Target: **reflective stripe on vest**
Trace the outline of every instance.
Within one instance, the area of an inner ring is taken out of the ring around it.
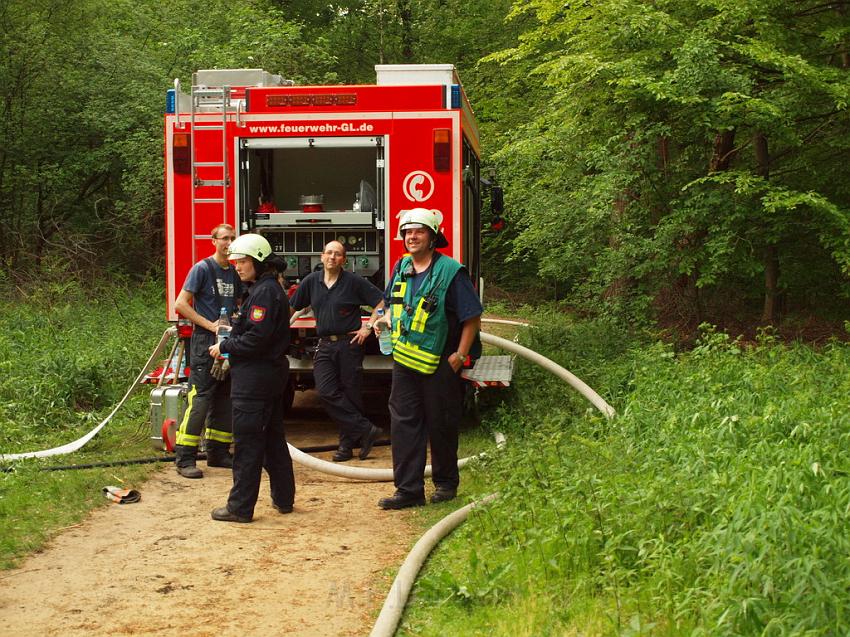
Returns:
[[[409,257],[403,257],[395,271],[392,287],[392,318],[393,358],[398,364],[424,374],[433,374],[438,367],[446,342],[448,327],[445,309],[445,296],[453,278],[463,266],[455,260],[437,253],[431,265],[431,271],[413,296],[405,276],[400,273],[406,271],[412,261]]]
[[[420,298],[415,311],[411,325],[411,331],[418,332],[424,332],[427,320],[430,315],[423,307],[425,303],[425,298]]]
[[[404,299],[407,288],[407,282],[403,280],[396,280],[393,285],[391,300],[391,333],[393,348],[396,347],[400,334],[401,323],[392,317],[400,317],[404,309]]]
[[[440,355],[434,354],[426,351],[415,345],[408,343],[403,340],[398,340],[394,346],[393,357],[395,361],[404,366],[419,372],[426,374],[433,374],[436,370],[440,361]]]

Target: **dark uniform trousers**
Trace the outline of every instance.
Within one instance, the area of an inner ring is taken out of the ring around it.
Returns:
[[[291,506],[294,502],[295,486],[291,457],[286,443],[283,419],[285,408],[283,395],[279,394],[265,399],[233,398],[233,431],[235,443],[233,462],[233,484],[228,500],[227,509],[238,516],[252,518],[259,493],[263,467],[268,471],[272,502],[281,507]]]
[[[395,488],[405,496],[420,497],[424,495],[424,474],[427,444],[430,440],[431,453],[432,479],[437,487],[455,491],[459,483],[459,474],[457,466],[458,428],[462,412],[463,385],[460,376],[453,371],[444,356],[433,375],[422,374],[395,363],[393,367],[391,392],[389,402],[391,422],[392,452]]]
[[[198,446],[205,427],[207,428],[207,447],[220,447],[226,450],[230,446],[232,426],[232,414],[230,394],[231,388],[229,375],[224,381],[218,381],[209,374],[214,361],[208,350],[215,341],[215,335],[201,328],[196,328],[190,340],[190,367],[188,408],[177,434],[177,444],[195,450]]]
[[[361,440],[371,431],[372,423],[365,417],[361,391],[362,383],[363,348],[359,344],[350,344],[351,337],[346,336],[335,341],[321,338],[313,362],[313,371],[316,389],[324,404],[328,414],[338,426],[340,446],[350,449],[359,445]]]

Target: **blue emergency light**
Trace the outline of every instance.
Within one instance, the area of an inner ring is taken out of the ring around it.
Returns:
[[[460,85],[456,84],[451,86],[451,108],[461,108],[461,94]]]
[[[176,111],[176,89],[168,89],[166,96],[166,108],[165,112],[168,114],[174,114]]]

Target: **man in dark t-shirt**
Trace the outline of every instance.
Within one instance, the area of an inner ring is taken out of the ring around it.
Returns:
[[[315,315],[319,340],[313,363],[314,377],[317,391],[328,413],[339,428],[339,447],[332,457],[335,462],[349,461],[353,456],[352,448],[360,446],[359,459],[366,459],[381,430],[365,417],[361,392],[362,382],[363,343],[370,334],[378,309],[383,306],[382,291],[362,277],[343,269],[347,258],[345,246],[337,241],[332,241],[325,246],[322,256],[323,270],[313,272],[302,280],[291,300],[292,312],[311,306]],[[361,322],[361,309],[363,305],[373,307],[373,315],[364,326]]]
[[[230,243],[235,239],[234,228],[228,224],[221,224],[212,230],[212,240],[215,250],[213,255],[196,263],[191,269],[175,302],[175,308],[181,316],[192,321],[194,328],[190,344],[190,366],[188,407],[177,431],[175,451],[177,473],[188,478],[202,478],[204,473],[196,466],[199,443],[206,427],[207,466],[228,468],[233,465],[229,449],[232,439],[232,415],[229,377],[221,381],[210,374],[214,361],[207,350],[215,341],[221,307],[225,308],[228,317],[232,316],[237,300],[242,295],[242,283],[227,258]]]

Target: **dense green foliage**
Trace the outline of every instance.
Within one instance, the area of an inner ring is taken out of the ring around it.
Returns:
[[[527,635],[580,634],[825,635],[846,634],[850,616],[847,517],[850,506],[850,463],[846,451],[850,426],[850,347],[837,341],[817,351],[802,345],[783,346],[764,333],[758,343],[743,346],[708,328],[693,351],[678,354],[662,343],[634,342],[612,323],[565,325],[564,319],[551,319],[529,335],[532,346],[575,372],[614,404],[619,416],[608,422],[562,383],[522,364],[514,395],[489,425],[507,432],[510,445],[487,462],[467,484],[478,496],[497,489],[502,497],[458,530],[439,552],[418,585],[406,634]]]
[[[595,310],[606,296],[613,306],[631,305],[641,315],[653,300],[698,317],[717,300],[746,305],[763,297],[762,320],[775,321],[783,309],[806,310],[820,303],[847,309],[850,239],[846,159],[850,150],[848,39],[850,21],[842,5],[776,2],[599,2],[575,6],[549,0],[515,3],[514,15],[535,17],[536,25],[523,34],[516,48],[490,56],[509,72],[516,66],[543,88],[544,103],[535,104],[530,121],[507,132],[511,142],[497,152],[520,229],[513,253],[531,258],[541,274],[567,284],[573,302]]]
[[[317,0],[138,0],[5,0],[0,6],[0,222],[0,288],[7,300],[0,307],[0,445],[5,453],[49,447],[74,439],[92,427],[120,397],[162,330],[161,289],[124,284],[125,279],[158,278],[163,259],[162,126],[163,95],[175,76],[187,85],[198,67],[261,67],[305,83],[372,81],[374,63],[454,62],[480,119],[486,168],[496,167],[506,191],[508,230],[485,236],[485,277],[509,292],[561,298],[599,319],[565,326],[557,312],[536,311],[532,345],[577,373],[613,403],[620,415],[609,423],[543,371],[522,365],[512,397],[487,420],[510,435],[510,447],[465,481],[479,492],[498,484],[503,498],[467,525],[435,560],[407,620],[412,634],[847,634],[848,619],[847,515],[850,510],[847,447],[850,352],[836,342],[817,350],[773,342],[768,331],[746,348],[709,329],[690,353],[632,339],[622,319],[645,325],[658,318],[692,327],[705,319],[777,322],[794,313],[845,319],[850,291],[850,13],[845,3],[736,0],[565,3],[552,0],[355,0],[330,3]],[[7,565],[53,530],[78,519],[115,477],[132,483],[145,469],[46,473],[28,461],[0,480],[0,564]],[[139,455],[147,448],[146,397],[139,395],[73,462]],[[78,282],[100,279],[116,284],[105,295]]]
[[[113,406],[122,396],[162,334],[164,311],[160,286],[150,285],[114,288],[86,298],[91,292],[72,281],[65,284],[44,285],[34,290],[25,301],[12,303],[7,301],[0,305],[0,358],[3,372],[0,378],[0,443],[5,454],[72,440],[91,428],[105,408]]]
[[[509,230],[485,239],[486,278],[506,289],[567,298],[573,305],[597,313],[612,311],[643,320],[660,317],[690,324],[740,315],[774,323],[785,315],[816,311],[829,319],[846,310],[850,286],[850,220],[848,216],[850,14],[842,4],[668,0],[660,3],[606,1],[574,6],[548,0],[512,3],[507,0],[357,0],[328,3],[317,0],[176,0],[170,3],[85,0],[74,2],[8,0],[0,13],[0,89],[5,104],[0,132],[0,212],[6,231],[0,241],[0,282],[41,270],[46,257],[64,256],[74,269],[152,273],[161,265],[162,226],[162,106],[172,77],[188,85],[193,69],[217,67],[260,67],[303,82],[372,82],[374,63],[453,62],[458,66],[481,123],[485,159],[507,187]]]
[[[163,235],[162,117],[166,90],[176,76],[188,84],[194,69],[220,67],[267,67],[302,82],[334,81],[330,70],[331,54],[321,47],[302,41],[300,28],[268,3],[180,0],[174,2],[82,0],[76,2],[8,0],[0,11],[0,92],[4,105],[0,130],[0,219],[5,229],[0,241],[1,279],[39,271],[46,255],[62,255],[75,272],[94,266],[97,274],[112,271],[146,274],[162,267]]]
[[[160,286],[117,285],[109,290],[84,289],[74,281],[63,284],[48,284],[29,290],[27,300],[0,304],[0,454],[46,449],[72,442],[91,430],[110,413],[141,369],[162,333],[164,310]],[[139,466],[44,472],[46,466],[92,463],[153,455],[149,439],[148,407],[149,393],[144,389],[135,394],[100,433],[78,452],[46,459],[18,461],[11,472],[0,473],[0,568],[8,567],[28,551],[36,550],[53,531],[79,521],[94,506],[105,502],[100,489],[107,484],[136,485],[153,467]]]

